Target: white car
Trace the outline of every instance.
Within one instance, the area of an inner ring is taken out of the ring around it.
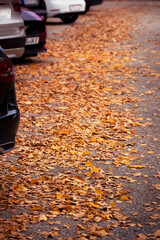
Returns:
[[[47,18],[52,17],[58,17],[65,23],[70,23],[75,22],[79,15],[80,14],[84,13],[86,6],[86,4],[84,0],[45,0],[46,7],[47,11]]]
[[[19,0],[0,0],[0,44],[4,50],[5,53],[11,58],[18,58],[22,56],[24,52],[25,42],[26,35],[25,34],[25,30],[24,23],[21,17],[20,11],[20,7],[18,1]]]

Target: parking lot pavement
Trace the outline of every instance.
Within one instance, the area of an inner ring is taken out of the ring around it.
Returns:
[[[159,136],[160,102],[160,36],[159,27],[160,17],[159,13],[160,7],[160,1],[105,1],[102,5],[93,7],[86,15],[81,15],[73,25],[63,25],[59,20],[48,19],[47,26],[48,35],[47,46],[48,52],[37,57],[24,60],[15,65],[17,80],[16,86],[18,103],[21,111],[21,121],[15,150],[11,153],[0,157],[1,172],[0,183],[0,239],[33,239],[40,240],[45,239],[74,240],[99,239],[111,240],[156,239],[160,238],[159,227],[159,177],[160,141]]]

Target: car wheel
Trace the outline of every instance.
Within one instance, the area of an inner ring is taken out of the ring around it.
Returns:
[[[69,15],[65,16],[62,16],[60,17],[64,24],[65,22],[67,24],[68,23],[72,23],[76,21],[78,17],[78,15]]]

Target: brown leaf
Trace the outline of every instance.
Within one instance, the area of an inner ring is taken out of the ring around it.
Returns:
[[[36,205],[32,208],[32,211],[42,211],[43,209],[43,207]]]
[[[142,233],[138,234],[137,233],[138,239],[139,240],[143,240],[147,239],[146,235],[145,235]]]

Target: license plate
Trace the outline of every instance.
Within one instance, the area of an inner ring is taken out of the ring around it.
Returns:
[[[2,6],[1,4],[0,9],[0,18],[9,18],[7,19],[11,18],[11,9],[7,6]]]
[[[25,45],[32,45],[40,43],[39,42],[39,37],[33,37],[29,38],[26,38],[26,42]]]
[[[69,8],[71,11],[77,11],[81,10],[81,5],[75,4],[74,5],[70,5]]]
[[[38,5],[39,4],[39,0],[24,0],[24,4],[27,6],[28,5]]]

